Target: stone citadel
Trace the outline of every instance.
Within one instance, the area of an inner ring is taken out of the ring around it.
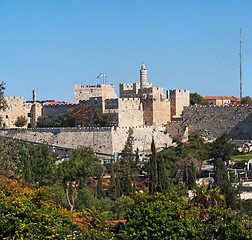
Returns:
[[[147,69],[143,63],[140,70],[140,82],[128,84],[124,83],[119,85],[120,93],[119,99],[116,97],[114,86],[104,84],[93,86],[87,86],[75,85],[74,90],[74,103],[62,103],[57,104],[47,103],[41,103],[36,101],[36,92],[34,91],[32,102],[24,103],[23,97],[6,97],[9,108],[1,114],[6,127],[0,131],[0,135],[38,142],[46,142],[50,145],[53,141],[56,145],[74,148],[84,145],[92,147],[96,151],[111,154],[121,151],[126,140],[129,127],[133,127],[135,143],[134,148],[138,147],[140,151],[145,151],[149,149],[153,136],[157,147],[169,146],[174,140],[179,139],[184,133],[186,128],[190,133],[195,132],[208,139],[213,139],[225,132],[229,134],[231,138],[241,140],[248,140],[252,139],[252,107],[247,105],[241,105],[231,104],[224,106],[189,106],[189,90],[171,90],[164,93],[162,88],[158,87],[154,87],[148,82],[147,75]],[[62,114],[67,114],[69,109],[78,105],[80,103],[84,103],[90,105],[93,110],[102,109],[103,113],[108,113],[113,121],[113,127],[103,128],[88,127],[63,129],[64,128],[42,129],[36,128],[36,121],[39,116],[52,116]],[[15,129],[14,123],[18,116],[26,116],[29,121],[26,129]]]
[[[119,85],[120,91],[119,99],[116,95],[115,90],[113,85],[102,84],[94,86],[90,86],[74,85],[74,102],[70,103],[61,103],[49,102],[41,103],[36,100],[36,90],[33,91],[33,102],[24,102],[23,97],[5,97],[7,102],[8,108],[5,112],[0,113],[6,128],[15,128],[15,122],[19,116],[25,116],[28,120],[27,128],[36,128],[36,123],[39,116],[51,116],[67,114],[69,109],[74,107],[81,103],[84,103],[92,107],[93,113],[98,109],[102,109],[103,112],[109,114],[113,122],[113,126],[124,127],[147,126],[164,126],[174,118],[181,116],[184,107],[189,105],[189,90],[171,90],[164,92],[163,88],[158,87],[154,87],[147,81],[147,69],[143,63],[140,70],[140,82],[138,83],[127,84],[123,83]]]
[[[94,86],[90,86],[74,85],[74,102],[70,103],[61,103],[49,102],[41,103],[36,100],[36,90],[33,91],[33,102],[24,102],[23,97],[5,97],[9,109],[1,113],[5,128],[0,133],[4,135],[6,132],[14,138],[22,138],[26,139],[25,134],[29,140],[39,141],[54,142],[54,138],[57,138],[56,144],[68,147],[76,148],[80,145],[88,145],[106,153],[120,152],[127,138],[127,129],[130,127],[134,128],[135,148],[137,147],[143,151],[150,147],[152,136],[154,137],[157,147],[163,147],[171,144],[172,139],[166,131],[166,125],[174,118],[180,117],[185,106],[189,106],[189,90],[172,90],[164,92],[163,88],[157,87],[153,87],[148,81],[147,69],[143,63],[140,70],[140,82],[128,84],[124,83],[120,84],[119,98],[115,95],[115,90],[113,85],[102,84]],[[100,108],[103,113],[107,113],[112,121],[112,128],[81,128],[69,130],[64,129],[60,129],[56,136],[52,131],[44,130],[36,128],[36,123],[39,116],[47,116],[66,115],[70,109],[76,107],[79,103],[84,103],[92,107],[93,112]],[[28,118],[27,131],[22,133],[23,137],[19,134],[15,136],[15,122],[20,115]],[[12,130],[10,134],[9,128]]]

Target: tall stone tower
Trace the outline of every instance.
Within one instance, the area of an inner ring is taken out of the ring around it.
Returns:
[[[140,71],[140,87],[141,89],[149,87],[149,85],[147,79],[147,70],[144,64],[142,64]]]
[[[36,106],[36,100],[37,102],[36,97],[37,99],[36,89],[34,89],[33,92],[33,102],[31,110],[31,127],[34,128],[36,127],[36,119],[37,121],[36,116],[37,112],[36,109],[37,111]]]

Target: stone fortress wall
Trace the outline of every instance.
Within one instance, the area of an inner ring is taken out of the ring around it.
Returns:
[[[5,125],[7,128],[11,128],[15,127],[14,124],[18,116],[27,116],[29,125],[26,127],[36,127],[36,123],[39,116],[50,116],[63,115],[67,114],[70,109],[81,103],[88,104],[92,108],[94,113],[98,109],[102,109],[103,112],[111,114],[113,125],[121,127],[134,126],[163,126],[171,120],[173,111],[177,114],[182,113],[182,108],[189,105],[189,91],[185,91],[188,95],[176,94],[176,97],[171,101],[163,92],[163,88],[157,87],[152,87],[152,84],[147,81],[147,69],[143,63],[140,70],[140,82],[131,84],[120,84],[120,97],[117,99],[113,85],[99,84],[95,86],[89,86],[75,85],[74,90],[74,103],[62,103],[58,104],[46,103],[41,103],[36,101],[36,91],[33,92],[33,101],[25,104],[22,97],[6,97],[7,104],[10,108],[6,116],[5,112],[0,113],[5,119]],[[171,108],[181,109],[178,111]],[[187,97],[187,101],[183,100]]]
[[[6,123],[6,128],[14,128],[14,121],[19,116],[23,115],[27,117],[29,121],[28,127],[34,128],[27,130],[27,135],[23,130],[22,133],[24,136],[29,135],[29,139],[43,139],[47,142],[51,141],[50,133],[46,131],[42,134],[42,130],[36,130],[36,121],[39,116],[53,116],[67,114],[70,109],[81,103],[89,104],[94,111],[100,109],[111,116],[113,125],[117,130],[111,131],[108,135],[104,135],[104,130],[100,131],[95,128],[83,131],[77,131],[73,129],[73,133],[70,133],[70,130],[61,130],[57,139],[58,144],[62,144],[67,147],[76,147],[80,144],[90,145],[99,149],[104,152],[119,151],[122,149],[122,144],[126,142],[125,135],[128,127],[133,127],[136,129],[135,140],[142,146],[150,147],[151,137],[157,135],[156,147],[160,147],[171,144],[171,139],[169,135],[163,136],[166,131],[162,128],[171,120],[172,114],[172,106],[170,101],[163,92],[163,88],[157,87],[152,87],[152,84],[148,82],[147,75],[147,69],[143,63],[140,70],[140,82],[131,84],[120,84],[120,97],[117,99],[113,85],[102,84],[94,86],[89,86],[75,85],[74,90],[74,103],[40,103],[36,101],[36,91],[33,92],[33,101],[29,103],[24,103],[22,98],[15,99],[15,97],[6,100],[11,107]],[[180,101],[180,95],[177,95],[174,106],[181,108],[188,105],[189,101],[189,95],[187,95],[188,101]],[[159,128],[163,129],[156,131],[160,133],[158,135],[154,129]],[[2,130],[3,134],[7,134],[6,130]],[[98,142],[103,141],[104,147]],[[112,147],[107,146],[112,141]],[[34,138],[30,135],[31,131],[34,135]],[[7,113],[2,112],[3,116]],[[18,137],[22,138],[19,133]]]
[[[130,127],[135,126],[142,126],[143,124],[143,107],[141,102],[139,98],[122,98],[118,99],[118,112],[120,113],[118,116],[118,126],[126,126]]]
[[[224,133],[227,133],[232,139],[239,140],[252,140],[252,105],[235,105],[219,106],[211,105],[209,106],[195,106],[185,107],[182,117],[182,121],[178,122],[172,122],[168,124],[167,129],[170,134],[177,137],[182,133],[186,126],[188,127],[190,133],[196,133],[208,139],[212,140],[220,136]]]
[[[119,93],[121,98],[137,98],[139,97],[140,83],[122,83],[120,84],[119,85]]]
[[[113,99],[117,98],[115,92],[114,85],[99,84],[95,86],[89,86],[75,85],[74,90],[74,101],[75,103],[79,103],[81,101],[88,101],[91,99],[97,100],[96,99],[101,97],[102,101],[102,109],[104,112],[105,106],[105,100],[108,99]]]
[[[170,99],[171,109],[171,116],[175,117],[173,118],[179,117],[181,116],[184,109],[184,106],[189,106],[190,104],[190,92],[187,90],[171,90],[167,91],[167,98]]]
[[[2,129],[0,132],[0,136],[4,136],[9,138],[29,141],[39,143],[46,143],[50,145],[54,145],[60,147],[71,148],[75,149],[82,146],[87,146],[93,148],[95,152],[99,153],[112,154],[116,152],[121,152],[127,139],[129,127],[121,127],[93,128],[59,128],[15,129]],[[133,136],[135,140],[133,146],[134,150],[138,149],[143,152],[151,148],[152,136],[154,139],[157,147],[162,147],[169,146],[172,142],[172,138],[166,132],[166,127],[141,126],[143,127],[133,127]]]
[[[24,100],[23,97],[5,97],[5,99],[8,105],[7,104],[7,108],[1,116],[2,116],[2,118],[4,126],[12,127],[16,126],[14,124],[17,119],[17,117],[22,116],[28,117],[25,110]]]

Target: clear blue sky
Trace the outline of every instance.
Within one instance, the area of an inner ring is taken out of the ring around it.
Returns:
[[[36,87],[38,100],[52,99],[62,101],[73,101],[74,84],[89,85],[95,85],[101,83],[101,79],[97,79],[98,74],[104,71],[107,75],[107,84],[114,84],[117,90],[119,83],[129,83],[138,82],[140,66],[143,62],[148,70],[148,80],[155,86],[162,87],[166,90],[171,89],[185,89],[205,95],[233,95],[239,97],[239,32],[242,27],[243,53],[243,96],[252,96],[252,0],[145,0],[129,0],[125,1],[113,0],[0,0],[0,80],[6,83],[5,95],[10,96],[23,96],[25,100],[32,100],[32,90]]]

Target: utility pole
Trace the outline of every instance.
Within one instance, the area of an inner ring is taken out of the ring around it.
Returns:
[[[240,54],[239,52],[240,60],[240,101],[242,98],[242,30],[240,27]]]

